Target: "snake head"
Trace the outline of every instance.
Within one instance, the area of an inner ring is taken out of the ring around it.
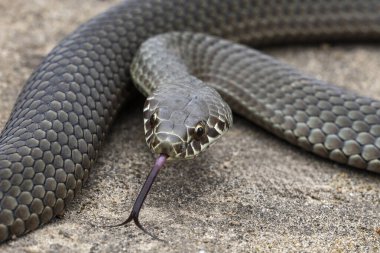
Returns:
[[[212,144],[224,134],[229,129],[232,124],[232,116],[231,109],[216,91],[202,83],[192,82],[191,84],[167,85],[157,88],[147,99],[144,108],[144,123],[145,135],[147,143],[153,152],[157,154],[165,154],[169,156],[169,159],[188,159],[193,158]]]

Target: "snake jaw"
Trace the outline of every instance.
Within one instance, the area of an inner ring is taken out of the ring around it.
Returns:
[[[174,116],[169,117],[170,114],[166,108],[163,109],[157,106],[153,106],[149,103],[154,99],[148,99],[144,111],[144,122],[145,138],[148,145],[152,152],[158,154],[166,154],[170,160],[179,159],[193,159],[199,155],[204,150],[214,143],[227,132],[232,122],[232,118],[225,119],[219,115],[212,114],[202,115],[202,117],[194,117],[191,121],[188,119],[192,117],[189,112],[180,111],[182,112],[174,111]],[[204,128],[199,136],[199,128],[200,124]],[[190,115],[181,116],[181,114],[186,114],[186,113]]]
[[[184,147],[184,143],[186,147],[186,145],[182,140],[178,138],[178,136],[173,135],[169,134],[165,134],[155,133],[152,137],[148,143],[149,147],[157,154],[163,154],[167,155],[169,159],[177,159],[182,157],[185,152]]]

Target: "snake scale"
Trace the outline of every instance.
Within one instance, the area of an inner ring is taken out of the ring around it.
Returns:
[[[133,56],[143,41],[154,35],[175,31],[203,32],[253,46],[275,45],[286,43],[333,41],[378,40],[380,36],[380,2],[376,0],[357,1],[323,0],[232,0],[228,1],[212,0],[130,0],[112,8],[82,25],[58,44],[46,57],[27,81],[0,136],[0,241],[25,234],[47,223],[54,217],[61,214],[87,178],[108,130],[121,106],[134,92],[129,71]],[[212,85],[216,84],[223,97],[242,115],[290,142],[323,157],[359,168],[380,172],[380,102],[354,94],[306,76],[293,69],[255,51],[247,54],[241,51],[242,46],[233,46],[231,52],[215,45],[229,42],[201,43],[209,40],[185,35],[167,40],[179,51],[191,45],[200,49],[202,57],[188,58],[190,62],[205,65],[210,72],[206,72],[202,69],[191,69],[192,72],[200,74],[199,78]],[[249,67],[244,67],[246,58],[254,59]],[[235,65],[228,67],[224,63],[225,59]],[[205,48],[206,44],[213,44],[210,50]],[[211,50],[219,48],[220,54]],[[258,70],[258,74],[253,74],[252,70]]]

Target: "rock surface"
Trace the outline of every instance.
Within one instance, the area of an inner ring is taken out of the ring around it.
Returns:
[[[141,214],[141,220],[148,230],[170,242],[166,243],[153,240],[134,226],[111,228],[103,228],[98,225],[115,224],[126,218],[133,202],[154,160],[144,142],[141,111],[142,101],[138,100],[127,105],[115,124],[102,150],[98,162],[82,192],[67,210],[65,216],[23,237],[0,246],[0,252],[253,252],[296,251],[311,252],[380,251],[380,176],[323,160],[286,143],[239,117],[235,117],[235,125],[225,138],[196,160],[170,164],[161,172]],[[54,0],[14,1],[0,0],[0,90],[0,129],[5,124],[18,93],[26,79],[48,51],[62,38],[82,22],[116,2],[115,0],[99,1]],[[380,79],[378,75],[380,63],[380,51],[378,46],[366,44],[344,45],[331,44],[270,49],[266,51],[318,77],[356,90],[365,95],[380,98]]]

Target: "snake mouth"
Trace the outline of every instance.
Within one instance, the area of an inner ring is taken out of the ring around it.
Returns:
[[[197,157],[201,152],[203,150],[209,147],[211,143],[209,142],[208,137],[204,141],[192,139],[191,138],[187,141],[183,141],[182,139],[175,135],[164,133],[166,134],[161,134],[157,133],[159,134],[154,134],[147,138],[148,147],[149,146],[153,153],[158,154],[164,154],[168,156],[168,160],[179,159],[193,159]]]
[[[164,154],[168,156],[168,160],[179,159],[193,159],[197,157],[202,151],[206,149],[214,143],[220,136],[219,134],[213,137],[206,135],[201,138],[193,138],[190,130],[185,137],[181,137],[173,133],[162,132],[158,132],[154,131],[155,130],[146,132],[146,141],[152,152],[156,154]],[[209,129],[211,135],[213,133],[213,129]]]
[[[147,140],[150,147],[153,152],[157,154],[164,154],[168,156],[168,159],[172,159],[185,158],[188,145],[188,144],[178,137],[178,136],[170,134],[164,133],[158,133],[151,136],[151,138]]]

